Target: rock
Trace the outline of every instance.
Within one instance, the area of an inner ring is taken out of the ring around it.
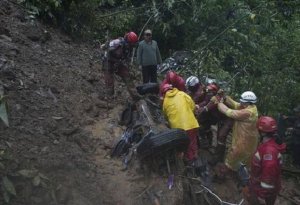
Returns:
[[[41,38],[41,42],[44,43],[52,39],[52,37],[50,33],[46,30],[44,30],[44,32],[42,34]]]
[[[0,33],[1,37],[3,35],[10,37],[11,37],[10,31],[6,28],[4,27],[0,27]],[[0,24],[2,25],[5,23],[1,21]]]
[[[16,110],[19,111],[21,109],[21,105],[19,104],[14,105],[16,106]]]
[[[7,41],[12,42],[12,38],[7,36],[7,35],[2,34],[1,36],[0,34],[0,39],[3,39]]]
[[[27,38],[35,42],[40,40],[42,37],[43,31],[37,27],[35,27],[31,25],[28,26],[28,24],[24,29],[23,33],[24,33]]]
[[[26,15],[24,11],[20,9],[16,10],[13,14],[13,18],[14,17],[18,19],[22,22],[25,22],[26,20]]]
[[[79,132],[80,129],[77,127],[70,129],[66,129],[62,131],[63,134],[67,136],[69,136]]]
[[[20,53],[20,52],[17,46],[12,42],[11,38],[5,35],[0,35],[3,37],[0,37],[0,47],[1,53],[5,54],[7,56],[14,56],[19,53]]]
[[[60,143],[59,142],[58,140],[54,140],[53,143],[54,144],[56,145]]]
[[[48,148],[50,147],[46,146],[42,148],[41,151],[42,152],[46,152],[50,149]]]
[[[12,13],[12,9],[10,5],[9,1],[5,0],[1,0],[0,3],[0,12],[1,10],[4,14],[9,15]]]

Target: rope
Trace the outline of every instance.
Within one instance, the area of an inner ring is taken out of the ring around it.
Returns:
[[[202,187],[217,199],[221,204],[232,205],[242,205],[244,201],[244,199],[243,199],[237,204],[224,201],[216,194],[211,190],[205,186],[203,185],[200,186]]]

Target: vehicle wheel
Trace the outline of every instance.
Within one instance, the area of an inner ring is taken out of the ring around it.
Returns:
[[[175,149],[179,151],[186,151],[188,147],[190,141],[185,131],[180,129],[171,129],[162,132],[158,134],[146,136],[140,143],[137,147],[137,151],[138,157],[142,158],[153,155],[157,155],[158,154],[167,151],[171,149]]]
[[[136,87],[138,93],[141,95],[150,94],[148,93],[158,94],[159,92],[159,84],[157,83],[145,83],[147,84],[140,85]]]

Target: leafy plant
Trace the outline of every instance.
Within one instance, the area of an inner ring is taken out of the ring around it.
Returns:
[[[19,170],[13,169],[9,166],[15,162],[15,161],[13,157],[9,152],[8,150],[1,150],[0,153],[0,176],[1,190],[3,197],[3,199],[5,203],[9,203],[13,197],[16,197],[17,195],[13,179],[17,177],[20,177],[24,179],[29,179],[31,182],[33,186],[37,187],[41,186],[45,188],[48,188],[49,180],[45,175],[39,172],[39,170],[35,169],[25,169]]]
[[[238,94],[246,90],[253,90],[259,97],[259,110],[264,114],[274,114],[278,112],[286,112],[291,108],[296,105],[299,100],[299,75],[300,61],[298,57],[300,50],[300,13],[296,1],[281,1],[253,0],[241,1],[235,0],[221,1],[203,0],[199,1],[193,0],[167,0],[163,1],[153,0],[140,1],[136,0],[117,1],[113,0],[89,0],[85,1],[71,0],[62,1],[58,0],[19,0],[29,9],[44,20],[50,21],[73,36],[88,39],[96,38],[103,42],[106,40],[107,30],[111,38],[122,36],[127,31],[132,30],[138,33],[144,28],[149,28],[153,30],[153,35],[158,42],[163,56],[170,56],[170,51],[181,50],[194,50],[194,56],[190,59],[186,74],[191,73],[199,75],[212,75],[226,81],[231,80],[232,94]]]

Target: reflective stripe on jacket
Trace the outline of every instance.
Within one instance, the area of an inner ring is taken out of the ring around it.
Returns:
[[[282,145],[277,144],[274,138],[271,139],[259,145],[258,149],[252,158],[251,167],[250,188],[255,191],[256,195],[262,198],[269,197],[271,195],[276,194],[280,191],[281,185],[281,179],[280,179],[282,163],[282,157],[281,153],[285,151],[286,147],[286,144],[280,144]]]
[[[240,107],[240,103],[236,102],[229,97],[226,98],[226,103],[228,107],[225,104],[221,103],[218,104],[218,109],[223,113],[230,118],[234,119],[234,123],[232,133],[232,144],[227,155],[225,159],[225,164],[233,170],[238,170],[240,162],[245,163],[249,169],[251,158],[257,147],[258,143],[258,137],[259,135],[256,127],[256,123],[258,116],[257,109],[255,105],[250,105],[242,110]]]

